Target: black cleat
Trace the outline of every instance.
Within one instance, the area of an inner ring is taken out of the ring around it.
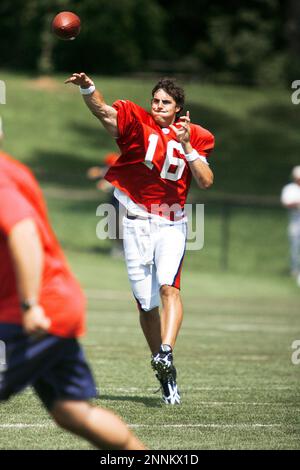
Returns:
[[[176,374],[176,369],[173,364],[172,348],[167,345],[162,345],[160,351],[157,355],[153,356],[151,362],[152,367],[156,373],[156,377],[160,383],[162,393],[162,397],[163,401],[167,404],[180,404],[180,393],[177,387],[176,380],[177,372]]]

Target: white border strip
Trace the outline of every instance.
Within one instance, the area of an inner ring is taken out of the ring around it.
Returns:
[[[195,424],[133,424],[128,424],[128,427],[133,428],[222,428],[235,428],[239,429],[248,428],[269,428],[285,426],[282,424],[270,424],[254,423],[250,424],[244,423],[232,424],[200,423]],[[12,423],[5,424],[0,424],[0,429],[14,429],[35,428],[39,429],[44,428],[53,428],[58,427],[53,424],[55,423],[38,424]]]

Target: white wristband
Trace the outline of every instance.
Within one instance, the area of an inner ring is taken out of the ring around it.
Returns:
[[[83,95],[89,95],[93,93],[96,89],[95,85],[93,83],[90,87],[86,88],[79,87],[80,93]]]
[[[199,159],[208,165],[209,165],[206,158],[198,153],[194,148],[190,154],[185,154],[185,157],[188,162],[192,162],[198,159]]]
[[[185,157],[188,162],[192,162],[199,158],[200,157],[198,153],[194,148],[191,153],[187,154],[185,154]]]

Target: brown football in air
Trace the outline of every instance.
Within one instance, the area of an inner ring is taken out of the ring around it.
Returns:
[[[73,40],[79,34],[81,27],[81,23],[80,19],[77,15],[73,13],[68,11],[64,11],[56,15],[52,22],[52,30],[56,36],[57,36],[61,39],[66,40]]]

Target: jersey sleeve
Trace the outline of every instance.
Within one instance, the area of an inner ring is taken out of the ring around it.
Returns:
[[[28,218],[33,217],[33,211],[30,205],[22,195],[21,196],[15,188],[5,187],[0,189],[0,231],[6,235],[8,235],[14,226],[15,225],[22,220]]]
[[[213,134],[206,129],[203,128],[199,126],[195,125],[196,126],[193,126],[191,138],[191,143],[193,147],[199,154],[200,155],[205,157],[206,158],[209,156],[213,149],[215,144],[215,140]]]
[[[118,100],[112,105],[117,111],[117,121],[119,137],[120,141],[124,141],[131,136],[139,125],[144,121],[148,120],[148,113],[144,109],[132,102],[128,100]]]

